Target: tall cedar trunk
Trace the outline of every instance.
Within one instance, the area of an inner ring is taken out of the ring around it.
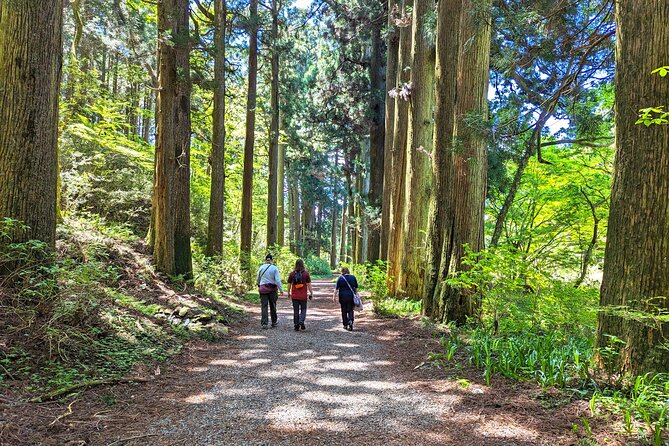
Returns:
[[[369,66],[370,84],[370,107],[371,117],[370,140],[370,171],[369,206],[379,211],[379,217],[375,217],[373,222],[369,225],[365,225],[369,233],[369,237],[365,239],[369,246],[364,249],[366,261],[374,262],[380,258],[381,231],[380,222],[380,213],[382,204],[384,180],[384,143],[385,131],[384,124],[385,102],[385,88],[384,43],[381,35],[382,21],[375,21],[372,26],[371,57]]]
[[[344,195],[342,207],[342,211],[340,229],[340,245],[339,258],[340,262],[348,262],[349,260],[347,257],[347,248],[348,240],[347,236],[348,232],[348,221],[347,217],[348,201],[348,196]]]
[[[292,193],[292,217],[294,225],[294,249],[295,255],[301,253],[301,249],[303,244],[300,211],[299,186],[295,178],[291,179],[293,184],[291,189]]]
[[[225,141],[226,137],[225,126],[225,70],[227,6],[225,0],[214,0],[214,10],[216,23],[214,33],[215,56],[214,65],[214,96],[212,142],[212,150],[210,158],[211,172],[210,211],[209,209],[208,232],[206,254],[210,256],[222,254],[225,201]]]
[[[267,213],[267,244],[268,248],[277,244],[278,171],[279,133],[279,80],[278,19],[279,9],[278,0],[272,0],[272,24],[271,35],[272,41],[271,64],[271,92],[270,96],[271,118],[269,154],[268,202]]]
[[[491,0],[464,0],[461,20],[460,37],[460,61],[457,90],[466,94],[457,94],[455,134],[456,141],[452,156],[452,175],[450,179],[452,216],[453,226],[449,237],[444,238],[444,248],[442,254],[442,270],[451,273],[470,268],[462,262],[466,245],[474,252],[479,252],[484,246],[484,208],[487,185],[487,148],[486,135],[475,127],[467,124],[472,115],[477,117],[477,122],[485,123],[488,119],[488,109],[487,96],[489,77],[489,61],[491,30]],[[474,316],[479,305],[471,290],[444,286],[441,290],[439,311],[434,315],[442,321],[454,321],[463,325],[469,317]]]
[[[392,181],[390,221],[389,223],[390,231],[388,254],[389,265],[388,276],[392,279],[388,282],[390,295],[398,295],[397,284],[397,279],[400,270],[402,257],[402,243],[403,223],[402,216],[405,203],[405,185],[407,129],[409,117],[408,113],[409,107],[408,101],[397,94],[395,101],[393,123],[392,172]],[[413,24],[400,28],[399,36],[397,82],[399,90],[410,82],[410,71],[404,68],[409,67],[411,60],[411,40]],[[406,14],[413,6],[413,0],[403,0],[402,15]]]
[[[392,185],[395,180],[392,176],[393,169],[392,158],[394,139],[394,126],[395,100],[387,98],[384,90],[385,103],[384,160],[384,170],[382,202],[380,245],[380,260],[387,260],[389,244],[391,221]],[[393,18],[399,4],[399,0],[388,0],[388,7],[386,78],[386,90],[390,87],[397,91],[397,82],[399,39],[399,31],[395,25]]]
[[[462,5],[463,0],[439,2],[437,14],[436,73],[434,146],[432,154],[434,183],[430,201],[428,235],[427,264],[423,298],[423,312],[426,316],[441,318],[440,296],[442,284],[448,274],[450,258],[450,252],[442,252],[450,244],[454,218],[451,193],[452,163],[451,155],[454,143],[456,103],[458,96],[458,72],[460,61],[460,28]]]
[[[348,201],[348,208],[347,212],[348,216],[348,224],[346,228],[347,232],[347,237],[348,243],[346,247],[346,256],[347,262],[355,262],[354,254],[356,251],[356,244],[357,240],[356,233],[356,221],[350,222],[355,219],[355,201],[353,193],[352,175],[351,174],[352,163],[349,158],[347,164],[346,181]],[[349,152],[348,157],[352,156]]]
[[[15,229],[9,233],[12,242],[21,242],[32,239],[40,240],[55,248],[56,206],[58,168],[57,134],[58,130],[58,105],[62,55],[62,1],[55,1],[46,3],[23,1],[6,4],[0,11],[0,179],[0,219],[9,218],[21,221],[29,227],[25,230]],[[0,253],[4,248],[3,244],[8,240],[0,240]]]
[[[277,176],[278,183],[277,188],[278,192],[277,207],[277,243],[280,247],[285,245],[285,165],[286,145],[281,142],[280,131],[279,133],[278,160]],[[282,128],[283,124],[280,114],[280,129]]]
[[[410,114],[406,149],[407,163],[405,191],[406,200],[403,215],[401,268],[397,277],[399,294],[414,297],[422,296],[425,270],[425,231],[427,227],[428,209],[432,179],[430,156],[432,151],[435,61],[435,53],[434,42],[428,39],[424,31],[430,13],[435,5],[432,0],[419,0],[414,4],[413,13],[411,80],[411,99],[409,104]]]
[[[252,239],[252,200],[253,178],[254,136],[256,112],[258,62],[257,58],[258,0],[250,0],[250,17],[249,44],[248,79],[246,126],[244,149],[244,160],[242,194],[241,226],[240,261],[243,271],[249,271]]]
[[[332,178],[332,188],[333,192],[332,209],[331,243],[330,256],[330,268],[334,270],[337,266],[338,262],[338,250],[337,246],[338,230],[338,204],[336,191],[338,190],[338,182],[336,173],[333,173]],[[336,149],[335,154],[334,166],[339,166],[339,151]]]
[[[153,109],[153,98],[154,94],[153,90],[149,89],[145,94],[144,103],[144,110],[142,122],[142,137],[145,142],[149,143],[150,141],[151,114],[150,113]]]
[[[649,74],[652,69],[668,64],[669,58],[669,11],[666,0],[650,0],[642,2],[626,2],[618,0],[616,4],[617,37],[616,42],[616,158],[607,235],[598,329],[598,348],[610,346],[609,334],[624,340],[615,364],[623,372],[638,374],[653,370],[667,372],[669,368],[669,353],[663,345],[669,337],[669,323],[651,319],[669,310],[669,300],[662,296],[669,296],[669,127],[657,125],[647,127],[635,124],[638,108],[665,105],[669,94],[669,79]],[[633,311],[643,311],[648,314],[646,319],[620,311],[609,310],[609,306],[624,306]]]
[[[192,271],[190,236],[190,112],[189,21],[188,0],[164,0],[158,4],[158,25],[159,35],[172,35],[171,41],[161,40],[159,44],[159,105],[157,129],[155,175],[153,198],[153,248],[154,260],[158,268],[167,274],[191,277]]]

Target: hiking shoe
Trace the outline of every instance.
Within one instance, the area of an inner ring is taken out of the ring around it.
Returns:
[[[271,326],[271,328],[276,328],[278,326],[278,322],[274,323],[272,323]]]
[[[268,328],[267,324],[261,324],[261,328],[263,329],[267,329]]]
[[[296,331],[299,331],[300,329],[300,325],[298,324],[297,323],[294,327],[295,332]]]
[[[302,330],[306,330],[305,325],[304,323],[300,323],[300,329]]]
[[[346,329],[349,331],[353,331],[353,323],[349,323]]]

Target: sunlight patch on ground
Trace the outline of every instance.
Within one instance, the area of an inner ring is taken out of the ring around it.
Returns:
[[[380,366],[390,366],[394,364],[394,362],[393,361],[381,360],[376,360],[378,361],[373,361],[372,364]]]
[[[238,336],[237,339],[242,340],[248,340],[263,339],[267,339],[267,336],[255,335],[241,335],[243,336]]]
[[[407,388],[407,385],[401,383],[382,381],[360,381],[355,384],[365,387],[369,389],[378,390],[394,390]]]
[[[258,354],[265,353],[269,350],[266,349],[250,349],[240,352],[240,357],[247,358],[245,357],[253,356]]]
[[[202,404],[212,400],[216,399],[216,395],[206,392],[208,393],[203,393],[195,395],[190,396],[184,399],[184,402],[191,404]]]
[[[187,370],[190,372],[199,372],[197,373],[203,372],[207,372],[205,371],[209,370],[209,367],[189,367]]]
[[[330,375],[326,375],[319,378],[314,382],[318,385],[325,386],[339,386],[343,387],[351,385],[351,380],[345,379]]]
[[[274,424],[282,426],[288,423],[293,423],[305,420],[311,419],[315,416],[308,407],[304,405],[296,405],[293,401],[289,404],[286,404],[275,407],[271,412],[266,415],[267,419]]]
[[[359,344],[349,343],[335,343],[334,346],[346,348],[355,348],[359,347]]]
[[[346,362],[342,362],[323,364],[323,368],[326,370],[352,371],[361,371],[369,369],[369,364],[361,362],[348,361]]]
[[[483,436],[490,438],[519,439],[527,440],[530,439],[538,439],[539,437],[538,433],[533,429],[518,424],[506,417],[500,416],[494,416],[487,418],[482,424],[479,420],[479,427],[475,430]]]

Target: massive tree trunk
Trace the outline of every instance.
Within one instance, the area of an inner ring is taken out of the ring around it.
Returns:
[[[278,183],[277,188],[278,192],[277,209],[277,243],[280,247],[285,245],[285,167],[286,144],[281,141],[281,132],[279,132],[278,161]],[[283,128],[282,118],[280,114],[280,128]]]
[[[335,170],[332,175],[332,215],[331,238],[330,261],[330,267],[333,271],[337,267],[338,261],[338,256],[337,241],[339,229],[338,226],[338,207],[339,205],[337,199],[338,180],[336,172]],[[339,153],[338,149],[335,153],[335,159],[334,166],[339,166]]]
[[[381,222],[380,245],[380,260],[388,260],[388,253],[391,223],[392,184],[395,180],[392,176],[393,169],[392,158],[394,139],[394,130],[395,100],[387,97],[384,90],[385,103],[384,160],[384,169]],[[399,38],[399,31],[395,24],[394,19],[400,0],[388,0],[387,45],[386,76],[386,91],[390,83],[396,93],[398,86],[397,78],[398,64]]]
[[[450,253],[444,249],[451,244],[451,236],[453,229],[453,216],[454,208],[452,204],[451,187],[453,172],[452,152],[454,143],[456,119],[456,103],[458,96],[458,72],[460,61],[460,33],[462,4],[463,0],[439,2],[437,14],[436,77],[434,144],[432,155],[434,183],[430,201],[428,235],[427,264],[423,300],[423,313],[428,316],[437,316],[443,313],[440,297],[443,283],[449,272]]]
[[[211,172],[211,180],[210,203],[206,254],[210,256],[222,254],[225,200],[225,97],[226,87],[225,83],[226,23],[227,9],[225,0],[215,0],[214,5],[215,20],[214,41],[215,50],[214,71],[214,96],[212,142],[212,149],[210,158]]]
[[[252,200],[253,178],[254,138],[256,111],[258,62],[257,58],[258,0],[251,0],[250,8],[249,50],[246,129],[244,148],[244,160],[242,194],[241,225],[240,260],[242,271],[249,271],[252,239]]]
[[[419,0],[414,3],[413,16],[411,78],[411,98],[409,104],[410,114],[406,151],[407,163],[405,191],[406,203],[403,215],[401,268],[397,276],[397,284],[400,294],[413,297],[422,296],[425,270],[425,231],[427,226],[428,208],[432,179],[432,173],[430,157],[433,143],[433,125],[435,54],[434,42],[426,36],[425,27],[435,3],[429,0]]]
[[[666,343],[669,338],[669,322],[653,319],[669,310],[669,232],[669,129],[665,126],[654,125],[649,127],[635,125],[638,110],[643,107],[665,105],[669,94],[669,80],[648,73],[653,69],[667,64],[669,60],[669,11],[666,0],[650,0],[642,2],[626,2],[618,0],[616,4],[617,37],[616,42],[616,158],[607,235],[598,329],[598,348],[611,346],[610,336],[614,336],[624,341],[616,358],[599,358],[603,363],[623,372],[640,373],[652,370],[669,371],[669,353],[666,349]]]
[[[349,262],[349,259],[347,258],[348,232],[348,221],[347,217],[348,201],[348,196],[344,195],[342,207],[342,211],[340,229],[340,241],[339,262]]]
[[[452,215],[453,222],[452,231],[444,241],[442,269],[451,273],[470,268],[462,263],[466,245],[475,253],[484,248],[484,208],[487,186],[487,138],[478,125],[471,125],[471,119],[475,116],[478,123],[485,123],[488,119],[488,107],[487,96],[489,77],[489,62],[491,31],[491,0],[464,0],[461,22],[460,39],[460,64],[458,73],[455,138],[456,142],[452,155],[452,176],[450,180]],[[441,289],[440,307],[435,316],[442,321],[454,321],[463,325],[469,317],[474,316],[479,305],[470,290],[446,286]]]
[[[157,126],[156,157],[153,203],[153,246],[154,260],[158,268],[167,274],[188,276],[192,274],[190,235],[190,96],[191,88],[189,58],[189,23],[188,0],[165,0],[159,3],[158,14],[158,29],[160,35],[171,35],[171,42],[164,39],[159,40],[160,69],[159,74],[159,106]]]
[[[391,208],[389,225],[390,231],[388,254],[389,267],[388,276],[392,279],[388,282],[390,295],[398,294],[397,279],[401,267],[402,253],[402,245],[403,223],[402,216],[405,205],[406,159],[407,130],[409,117],[408,112],[409,108],[408,99],[397,93],[395,100],[393,123],[392,172]],[[406,90],[410,81],[410,71],[405,69],[411,62],[411,47],[412,25],[409,21],[409,25],[401,28],[399,35],[397,80],[398,90]],[[402,6],[402,17],[404,17],[413,6],[413,0],[404,0]]]
[[[267,219],[267,248],[277,244],[278,171],[279,133],[279,58],[278,41],[279,37],[278,30],[279,0],[272,0],[272,21],[271,36],[272,40],[271,63],[271,92],[270,97],[271,119],[269,151],[269,167],[268,190]]]
[[[384,57],[384,44],[381,34],[382,23],[378,21],[372,24],[371,57],[369,66],[370,84],[370,106],[371,120],[369,156],[370,160],[369,179],[370,185],[368,199],[370,207],[379,211],[371,222],[368,216],[367,218],[369,225],[365,225],[369,233],[367,240],[368,247],[364,250],[366,261],[374,262],[380,258],[381,233],[380,216],[383,195],[384,177],[384,138],[385,134],[384,121],[385,100]]]
[[[0,219],[7,218],[21,221],[29,227],[25,230],[17,229],[10,231],[11,242],[19,242],[34,239],[46,242],[51,248],[55,248],[56,208],[58,161],[57,137],[58,131],[58,106],[62,56],[62,1],[43,2],[3,2],[0,15]],[[8,240],[0,240],[0,253],[3,249]]]

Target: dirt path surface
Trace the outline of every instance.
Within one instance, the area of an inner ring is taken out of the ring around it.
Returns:
[[[577,423],[580,409],[572,404],[558,409],[546,409],[531,395],[537,388],[502,381],[489,388],[475,383],[464,386],[446,377],[444,371],[430,367],[418,367],[426,358],[426,352],[438,348],[438,341],[414,321],[375,318],[366,312],[358,315],[353,332],[343,330],[339,305],[330,301],[332,282],[320,281],[315,284],[315,298],[309,305],[305,331],[293,331],[291,302],[284,296],[279,298],[279,326],[274,329],[260,330],[258,307],[249,306],[249,318],[232,327],[229,338],[217,344],[195,344],[172,365],[165,365],[160,375],[152,383],[115,386],[81,395],[72,405],[55,406],[51,417],[43,414],[49,440],[40,440],[31,444],[105,445],[384,445],[576,445],[576,437],[571,431],[572,422]],[[473,372],[461,369],[461,378]]]

